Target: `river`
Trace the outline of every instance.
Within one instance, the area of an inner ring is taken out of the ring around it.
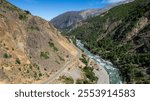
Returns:
[[[119,71],[116,67],[115,69],[112,63],[101,58],[100,57],[93,54],[85,48],[83,44],[82,44],[80,40],[76,40],[76,44],[78,48],[80,48],[83,52],[84,50],[84,54],[88,56],[89,58],[94,60],[97,64],[105,69],[109,75],[110,84],[122,84],[121,78],[119,74]]]

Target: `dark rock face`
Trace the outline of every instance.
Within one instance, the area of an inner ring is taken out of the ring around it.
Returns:
[[[80,12],[74,11],[70,12],[67,12],[61,15],[60,15],[57,17],[51,20],[51,23],[57,28],[61,29],[66,28],[74,24],[75,23],[80,21],[84,19],[83,18],[79,13]]]
[[[127,3],[132,1],[134,0],[125,0],[127,1],[123,1],[118,3],[112,4],[104,8],[100,9],[90,9],[78,11],[70,11],[62,14],[54,18],[50,21],[56,28],[61,30],[62,31],[69,30],[75,26],[80,22],[87,19],[87,18],[91,18],[92,17],[97,16],[107,11],[113,7],[118,6],[118,5]]]

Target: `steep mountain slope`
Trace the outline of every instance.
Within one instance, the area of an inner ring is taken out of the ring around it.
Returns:
[[[39,17],[33,16],[31,15],[29,11],[24,11],[7,2],[8,1],[4,1],[0,3],[0,83],[40,83],[46,80],[51,76],[55,77],[55,73],[61,69],[61,71],[66,68],[72,68],[82,66],[82,64],[79,60],[80,55],[80,51],[71,43],[65,38],[62,36],[60,34],[49,22]],[[81,76],[79,73],[79,77]],[[49,83],[48,81],[45,83]],[[67,69],[66,72],[68,72]]]
[[[64,13],[56,17],[50,21],[55,27],[61,30],[63,29],[67,29],[66,30],[70,28],[76,24],[77,23],[88,18],[88,17],[96,15],[100,13],[101,12],[103,11],[96,9],[89,9],[91,10],[77,11],[72,11]]]
[[[70,11],[62,14],[54,18],[50,21],[55,27],[61,31],[67,31],[74,27],[75,26],[80,22],[87,19],[88,18],[92,17],[97,16],[107,11],[113,7],[118,6],[118,5],[127,3],[132,1],[134,0],[125,0],[127,1],[123,1],[118,3],[112,4],[104,8],[100,9],[90,9],[78,11]]]
[[[150,1],[148,0],[134,0],[136,1],[126,4],[125,4],[115,7],[99,16],[85,20],[81,26],[75,29],[69,33],[70,37],[74,38],[74,36],[78,39],[80,39],[90,51],[96,54],[101,56],[105,59],[110,60],[116,67],[120,69],[122,76],[124,81],[128,83],[150,83]]]

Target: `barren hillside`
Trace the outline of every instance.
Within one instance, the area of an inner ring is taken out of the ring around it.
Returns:
[[[29,11],[25,11],[18,8],[4,0],[4,1],[0,3],[0,83],[70,83],[75,83],[76,80],[81,78],[84,77],[84,73],[80,67],[84,67],[85,65],[79,59],[82,53],[79,49],[78,49],[68,40],[64,37],[60,35],[60,32],[56,29],[47,21],[41,18],[36,16],[32,16]],[[75,76],[70,72],[72,72],[77,75]],[[69,82],[68,82],[68,78],[69,78]],[[70,82],[71,80],[74,82]]]
[[[32,83],[39,80],[48,78],[51,74],[56,72],[61,68],[62,68],[65,63],[69,61],[77,55],[78,53],[77,49],[63,37],[62,37],[56,29],[46,21],[39,17],[33,16],[27,11],[24,11],[12,5],[7,2],[3,2],[0,6],[0,63],[1,67],[0,71],[1,73],[0,78],[1,82],[12,83]],[[77,58],[76,61],[78,60]]]

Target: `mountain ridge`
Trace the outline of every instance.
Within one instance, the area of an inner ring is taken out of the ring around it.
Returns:
[[[35,16],[33,16],[28,12],[20,9],[6,1],[3,1],[0,5],[0,59],[0,71],[1,73],[0,78],[0,82],[9,83],[33,83],[41,81],[47,79],[50,75],[54,74],[68,61],[75,57],[76,57],[77,53],[77,48],[61,35],[59,31],[51,24],[47,21],[39,17]],[[75,66],[80,62],[78,58],[78,57],[73,60],[78,62],[76,62]]]
[[[150,57],[150,35],[150,2],[149,0],[135,0],[133,2],[121,5],[113,8],[101,15],[91,18],[88,19],[83,22],[82,25],[76,28],[67,34],[69,36],[73,39],[77,38],[77,39],[81,40],[85,47],[93,53],[98,55],[107,60],[111,61],[121,72],[121,74],[125,83],[150,83],[150,71],[149,73],[150,67],[149,63]]]
[[[97,83],[98,79],[102,79],[100,83],[109,83],[109,76],[105,70],[96,70],[98,67],[94,61],[88,59],[73,43],[68,39],[61,35],[61,34],[52,24],[45,20],[37,16],[33,16],[29,11],[23,10],[4,0],[0,4],[0,83],[11,84],[30,84],[34,83],[43,84],[65,84],[86,83],[93,84]],[[98,72],[106,78],[97,77]],[[87,73],[86,72],[90,73],[90,77]]]
[[[135,0],[125,0],[127,1],[122,1],[117,3],[111,4],[109,6],[99,9],[87,9],[79,11],[69,11],[59,15],[54,18],[50,21],[55,27],[61,31],[63,30],[64,32],[69,30],[75,26],[79,25],[77,24],[87,19],[88,18],[100,15],[101,14],[116,6],[127,3],[134,1]]]

